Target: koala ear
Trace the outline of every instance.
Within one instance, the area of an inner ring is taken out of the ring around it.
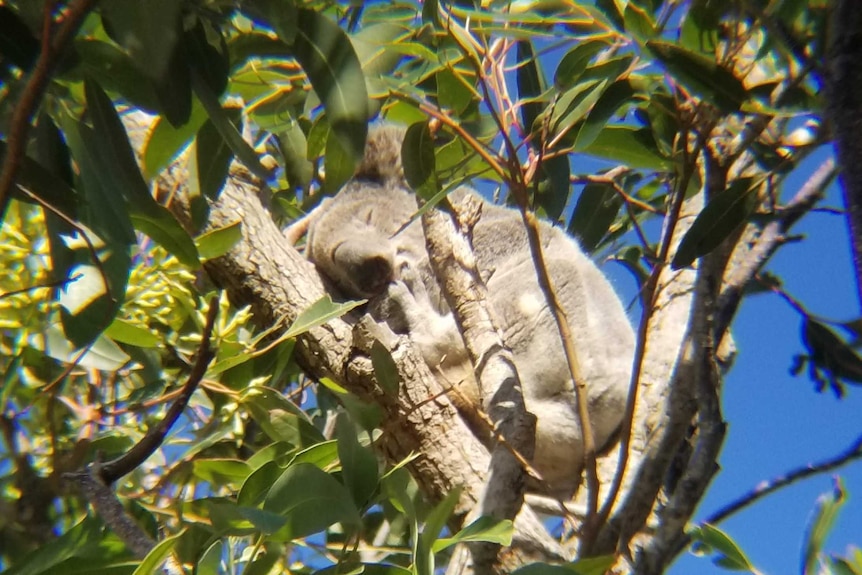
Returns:
[[[390,184],[405,185],[401,156],[401,148],[405,133],[403,128],[391,125],[383,125],[370,128],[366,144],[364,158],[355,175],[355,179],[370,181],[384,185]]]

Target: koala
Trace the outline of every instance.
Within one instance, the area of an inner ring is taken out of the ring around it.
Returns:
[[[462,339],[429,264],[420,220],[407,224],[416,211],[416,201],[403,176],[400,158],[403,129],[384,125],[370,131],[365,158],[356,174],[333,198],[326,199],[302,224],[307,227],[306,255],[346,296],[368,298],[370,311],[378,321],[385,321],[394,332],[408,334],[431,369],[459,387],[461,396],[477,408],[482,404]],[[482,200],[482,213],[473,230],[473,247],[478,268],[519,373],[526,408],[537,417],[535,454],[532,463],[544,478],[546,494],[568,499],[578,487],[583,465],[583,436],[578,417],[574,387],[556,324],[539,284],[520,213]],[[546,222],[541,223],[540,236],[547,265],[571,327],[582,373],[587,383],[589,411],[598,447],[607,446],[615,436],[625,411],[634,347],[634,334],[623,307],[609,282],[570,236]],[[476,193],[464,186],[452,193],[457,197]]]

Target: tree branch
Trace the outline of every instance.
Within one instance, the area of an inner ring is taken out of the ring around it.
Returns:
[[[862,75],[862,5],[856,0],[836,0],[832,9],[831,41],[828,52],[826,86],[827,112],[830,119],[840,168],[854,263],[856,269],[857,295],[862,306],[862,233],[862,140],[858,137],[862,130],[862,102],[858,97]]]
[[[487,299],[487,289],[479,274],[468,238],[472,233],[472,227],[480,216],[481,204],[469,195],[457,208],[458,232],[452,225],[453,221],[436,208],[426,211],[422,219],[430,261],[445,298],[454,315],[479,381],[483,406],[492,419],[493,427],[509,445],[498,442],[492,451],[487,483],[479,504],[470,515],[474,518],[484,515],[513,520],[522,506],[526,480],[525,470],[512,452],[511,447],[528,459],[532,458],[535,445],[535,416],[526,411],[520,381],[511,351],[502,339],[498,321]],[[472,546],[474,568],[479,574],[498,571],[497,556],[499,545],[480,543]]]
[[[50,78],[50,74],[59,56],[93,6],[95,0],[76,0],[71,3],[53,39],[50,34],[53,21],[52,15],[56,2],[52,0],[46,0],[44,7],[44,23],[42,33],[41,51],[24,89],[14,109],[7,136],[7,150],[0,171],[0,221],[4,220],[20,165],[24,157],[31,120],[42,99]]]

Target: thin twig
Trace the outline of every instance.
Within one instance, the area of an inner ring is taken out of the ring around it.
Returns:
[[[853,441],[849,447],[836,455],[816,463],[803,465],[773,479],[762,482],[745,494],[714,512],[702,521],[702,523],[716,524],[780,489],[798,481],[812,476],[829,472],[858,459],[862,459],[862,434]]]

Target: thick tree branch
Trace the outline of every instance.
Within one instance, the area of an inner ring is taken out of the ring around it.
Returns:
[[[424,493],[433,501],[439,501],[458,486],[463,488],[456,515],[459,522],[481,499],[483,482],[490,460],[487,451],[469,430],[446,395],[439,394],[439,385],[427,366],[406,338],[395,338],[390,349],[401,383],[397,397],[384,393],[377,383],[363,341],[354,338],[357,314],[350,314],[308,331],[297,339],[297,361],[312,378],[331,377],[362,399],[378,403],[387,415],[379,446],[391,461],[400,461],[420,452],[408,465]],[[287,325],[326,293],[321,277],[315,267],[290,246],[259,199],[264,186],[239,165],[235,163],[219,200],[210,207],[207,229],[215,229],[242,221],[242,238],[226,255],[207,262],[206,268],[211,277],[227,290],[232,301],[251,304],[256,324],[265,329],[277,323]],[[560,560],[563,553],[528,508],[516,518],[515,550],[503,559],[505,568],[513,568],[528,560]],[[187,181],[182,169],[176,167],[168,172],[174,180],[159,183],[162,188],[179,190],[172,209],[188,222],[189,204]]]
[[[837,0],[832,6],[831,41],[828,53],[826,85],[827,111],[831,124],[839,163],[851,240],[851,245],[856,271],[858,299],[862,306],[862,233],[862,140],[858,137],[862,131],[862,101],[858,96],[862,87],[862,4],[856,0]]]
[[[498,442],[492,451],[490,468],[486,486],[479,504],[471,515],[513,519],[521,509],[526,481],[525,470],[512,452],[512,448],[528,459],[532,458],[535,442],[535,416],[526,412],[521,385],[512,354],[502,339],[498,321],[488,303],[486,286],[480,277],[468,238],[480,214],[481,205],[469,195],[456,207],[459,233],[453,225],[452,218],[435,209],[429,210],[421,217],[430,261],[443,293],[463,336],[471,363],[475,366],[484,409],[490,415],[494,429],[509,445]],[[499,568],[496,558],[500,546],[491,544],[476,544],[472,546],[474,567],[477,573],[496,572]]]

